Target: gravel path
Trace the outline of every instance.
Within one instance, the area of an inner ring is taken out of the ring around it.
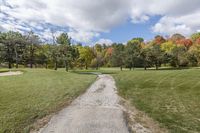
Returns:
[[[79,97],[69,106],[61,111],[56,115],[52,117],[50,121],[44,128],[40,129],[39,133],[128,133],[128,129],[126,125],[126,123],[123,116],[123,112],[119,104],[119,99],[115,89],[116,89],[115,83],[112,77],[108,75],[99,75],[99,76],[96,82],[88,89],[86,93]]]
[[[23,73],[19,71],[18,71],[14,72],[8,72],[0,73],[0,77],[4,76],[8,76],[19,75]]]

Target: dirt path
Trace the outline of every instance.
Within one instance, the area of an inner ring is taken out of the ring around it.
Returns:
[[[100,75],[98,79],[87,91],[87,92],[78,98],[69,106],[61,111],[50,120],[50,121],[44,128],[40,129],[39,133],[128,133],[128,129],[126,123],[124,119],[123,112],[119,104],[119,98],[117,94],[116,93],[116,88],[115,83],[112,77],[107,75]]]
[[[0,77],[7,76],[19,75],[23,73],[19,71],[15,71],[17,72],[8,72],[0,73]]]

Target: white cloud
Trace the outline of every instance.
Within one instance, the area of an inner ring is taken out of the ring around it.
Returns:
[[[129,0],[102,0],[98,1],[84,0],[43,0],[37,1],[39,0],[7,0],[7,3],[15,8],[4,7],[4,12],[6,12],[10,17],[21,20],[26,22],[47,23],[67,28],[74,29],[73,33],[70,31],[71,36],[78,41],[87,41],[93,37],[96,37],[99,32],[107,32],[113,27],[127,20],[130,4]]]
[[[0,32],[4,31],[5,30],[0,24]]]
[[[161,16],[161,19],[152,27],[153,31],[157,33],[170,34],[176,33],[178,32],[187,35],[191,34],[192,32],[196,32],[200,27],[199,22],[200,24],[200,9],[199,4],[200,6],[200,0],[194,0],[190,1],[186,0],[169,0],[165,1],[161,0],[133,0],[133,4],[131,16],[133,24],[134,23],[136,23],[146,21],[152,16],[159,15]]]
[[[154,32],[159,33],[165,33],[170,34],[181,33],[185,35],[189,35],[193,32],[192,29],[185,24],[180,22],[174,18],[172,17],[164,17],[152,28]]]
[[[99,33],[88,31],[78,30],[70,29],[69,33],[68,31],[69,36],[73,39],[76,39],[76,41],[81,42],[91,43],[91,41],[93,38],[94,37],[98,37],[99,35]]]
[[[103,39],[103,38],[99,40],[95,43],[98,44],[104,44],[109,45],[113,44],[112,40],[108,39]]]
[[[177,32],[184,34],[189,34],[196,31],[200,29],[199,22],[200,24],[200,0],[169,0],[165,1],[161,0],[39,0],[6,0],[6,4],[1,7],[2,12],[6,13],[7,15],[0,13],[0,21],[1,27],[8,30],[14,28],[20,31],[29,30],[34,28],[37,30],[42,30],[46,35],[49,27],[44,27],[45,24],[49,24],[65,28],[70,29],[69,34],[74,40],[84,42],[90,42],[95,37],[99,37],[101,32],[108,32],[114,27],[126,21],[131,19],[131,22],[135,23],[139,23],[147,21],[153,16],[158,15],[162,17],[152,28],[153,32],[159,33],[170,34]],[[9,20],[9,21],[2,20],[4,19]]]

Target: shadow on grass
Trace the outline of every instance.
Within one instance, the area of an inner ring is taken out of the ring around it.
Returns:
[[[170,70],[181,70],[194,69],[200,69],[198,68],[193,68],[187,67],[173,68],[169,68],[165,67],[167,68],[160,68],[156,70],[157,69],[150,68],[145,71],[157,71]]]
[[[82,74],[91,75],[95,75],[108,74],[116,74],[116,72],[113,72],[101,71],[96,70],[98,71],[91,71],[85,70],[87,71],[72,71],[72,73]]]

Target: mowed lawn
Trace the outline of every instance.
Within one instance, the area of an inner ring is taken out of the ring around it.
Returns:
[[[140,70],[120,72],[120,73],[113,75],[116,80],[120,95],[126,99],[130,100],[131,104],[135,106],[140,110],[144,111],[151,117],[160,123],[161,127],[167,128],[171,133],[177,133],[200,132],[200,69],[189,69],[187,70],[161,70],[157,71],[151,70],[146,71]]]
[[[58,110],[65,105],[71,101],[86,90],[89,86],[97,77],[93,75],[84,75],[72,73],[68,73],[62,70],[56,71],[52,70],[38,69],[24,69],[24,74],[16,76],[0,77],[0,133],[5,132],[21,132],[28,131],[30,125],[38,119],[43,117],[53,112]]]

